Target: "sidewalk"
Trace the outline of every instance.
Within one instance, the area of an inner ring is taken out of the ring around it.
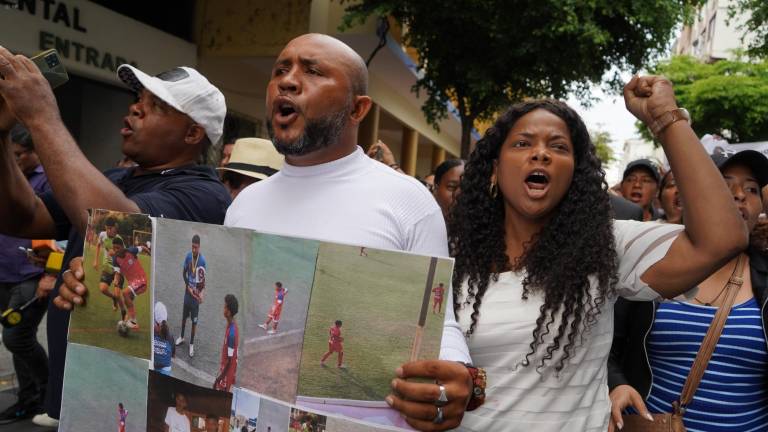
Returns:
[[[0,431],[5,432],[50,432],[55,429],[40,427],[34,424],[29,420],[16,422],[4,425],[0,425]],[[13,390],[6,390],[4,391],[0,391],[0,407],[5,407],[9,406],[17,400]]]

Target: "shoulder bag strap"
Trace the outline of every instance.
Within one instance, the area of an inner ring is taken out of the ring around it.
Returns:
[[[687,405],[690,404],[704,374],[710,359],[714,351],[723,329],[731,310],[736,297],[743,283],[744,258],[742,253],[737,259],[736,265],[732,275],[726,285],[726,291],[724,301],[717,311],[703,340],[685,383],[681,393],[680,400],[673,404],[676,414],[683,414]]]

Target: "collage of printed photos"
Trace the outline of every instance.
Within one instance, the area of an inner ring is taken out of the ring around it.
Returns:
[[[444,303],[452,274],[453,260],[258,233],[254,231],[100,210],[92,211],[83,257],[89,294],[86,304],[74,310],[70,322],[61,424],[61,430],[134,432],[138,431],[203,432],[326,432],[411,430],[402,417],[384,402],[395,369],[408,360],[438,358],[444,315]]]

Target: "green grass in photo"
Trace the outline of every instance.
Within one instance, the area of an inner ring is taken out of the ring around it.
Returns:
[[[121,319],[119,310],[113,311],[113,301],[99,291],[99,280],[101,273],[101,268],[94,269],[92,265],[96,250],[95,246],[87,244],[84,257],[85,283],[89,291],[86,307],[77,307],[71,316],[68,341],[85,345],[95,346],[120,352],[129,355],[145,359],[150,359],[151,347],[151,315],[150,306],[151,286],[134,300],[136,311],[136,318],[140,328],[136,330],[131,330],[127,337],[120,336],[116,330],[117,322]],[[151,278],[151,256],[140,253],[139,259],[147,277],[148,285]]]
[[[299,384],[299,395],[306,396],[361,400],[382,400],[389,392],[389,386],[397,367],[409,360],[425,293],[430,258],[380,250],[366,249],[367,256],[361,256],[360,248],[322,243],[320,249],[311,299],[302,354]],[[432,314],[432,297],[430,293],[419,359],[438,358],[444,313]],[[320,366],[320,360],[328,347],[328,331],[336,319],[342,321],[345,369],[336,368],[337,354],[333,353],[326,361],[326,366]],[[449,288],[453,261],[439,259],[432,286],[442,282]]]
[[[75,344],[69,344],[64,379],[63,395],[59,431],[118,431],[118,404],[122,403],[128,411],[126,432],[137,432],[146,430],[148,361],[134,358],[92,347]],[[15,430],[13,426],[9,426],[9,431]]]

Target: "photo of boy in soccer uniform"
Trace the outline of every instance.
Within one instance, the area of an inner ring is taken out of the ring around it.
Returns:
[[[285,295],[287,294],[287,289],[283,288],[282,282],[275,282],[275,296],[272,305],[268,314],[267,319],[264,323],[258,326],[266,331],[270,323],[272,323],[272,328],[267,331],[267,334],[276,334],[285,299]]]
[[[186,342],[184,337],[186,321],[188,317],[191,322],[191,332],[189,346],[189,356],[194,358],[194,341],[198,322],[199,306],[203,301],[204,295],[206,263],[204,256],[200,252],[200,237],[196,233],[192,238],[191,250],[187,255],[184,261],[182,274],[185,286],[183,309],[180,335],[175,342],[177,346]]]
[[[325,366],[325,362],[330,355],[335,352],[338,353],[337,368],[345,368],[343,361],[343,341],[344,339],[341,334],[342,320],[336,320],[333,326],[332,325],[329,329],[328,351],[322,356],[320,363],[321,366]]]
[[[118,404],[118,419],[119,425],[118,432],[126,432],[126,423],[128,414],[128,410],[124,408],[123,404],[122,402]]]
[[[105,221],[105,230],[100,232],[98,238],[96,246],[96,251],[92,265],[95,270],[101,269],[101,275],[99,281],[99,289],[102,294],[112,299],[113,305],[113,311],[121,310],[121,319],[125,319],[125,308],[120,290],[123,286],[114,286],[111,292],[110,287],[114,280],[114,268],[112,264],[113,240],[118,239],[123,240],[121,236],[117,233],[117,227],[115,217],[107,217]]]
[[[442,282],[432,289],[433,294],[434,292],[432,310],[433,314],[437,313],[441,313],[441,311],[445,289],[444,285]],[[437,309],[437,312],[434,310]]]
[[[237,365],[237,356],[239,344],[239,331],[234,317],[238,313],[239,305],[237,298],[231,294],[226,294],[224,301],[223,313],[227,323],[224,341],[222,347],[219,372],[213,386],[214,390],[220,390],[229,392],[232,386],[235,382]]]
[[[153,348],[154,370],[170,377],[172,368],[172,359],[175,355],[175,347],[173,335],[170,332],[167,322],[167,309],[162,302],[156,302],[154,309],[154,327]]]
[[[117,238],[112,240],[114,253],[113,260],[113,265],[115,269],[115,279],[113,283],[117,286],[121,283],[125,283],[126,287],[122,289],[122,295],[127,311],[128,321],[123,316],[125,324],[128,328],[136,330],[140,327],[136,321],[136,312],[134,304],[134,299],[145,292],[147,288],[147,279],[146,274],[139,261],[138,256],[140,252],[143,248],[134,246],[126,249],[123,240]]]

